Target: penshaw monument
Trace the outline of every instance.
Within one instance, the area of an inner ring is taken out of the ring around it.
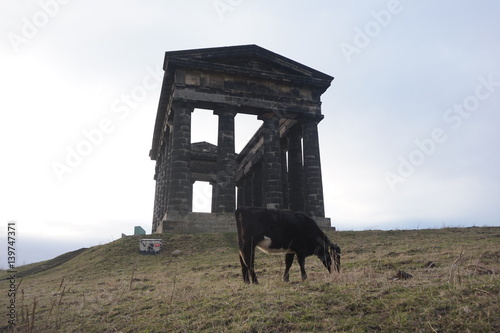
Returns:
[[[164,75],[154,129],[150,158],[156,162],[154,178],[156,182],[152,228],[153,233],[169,232],[174,233],[222,232],[235,231],[234,212],[238,206],[253,206],[301,211],[314,218],[321,228],[330,228],[330,219],[325,217],[319,141],[318,136],[318,123],[323,119],[320,97],[330,85],[333,77],[255,45],[234,46],[166,52],[163,65]],[[216,146],[206,142],[191,142],[191,114],[195,108],[213,110],[213,114],[218,117],[218,140]],[[253,115],[262,121],[262,125],[239,153],[235,154],[235,134],[234,117],[239,113]],[[192,212],[193,186],[195,181],[209,182],[212,186],[211,213]]]

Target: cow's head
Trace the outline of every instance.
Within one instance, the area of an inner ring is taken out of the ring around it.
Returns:
[[[330,257],[333,261],[333,265],[335,270],[338,272],[340,272],[341,262],[340,258],[341,256],[341,252],[340,247],[336,244],[330,244],[329,247]],[[328,270],[331,271],[331,268]]]
[[[339,246],[335,244],[331,243],[327,240],[323,240],[323,244],[317,247],[315,253],[331,274],[332,270],[332,266],[337,272],[340,272],[340,265],[341,267],[340,261],[341,251]]]

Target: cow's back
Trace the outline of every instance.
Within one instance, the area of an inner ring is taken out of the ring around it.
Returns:
[[[269,214],[267,210],[263,208],[253,207],[239,207],[235,212],[238,233],[241,234],[245,233],[255,235],[265,232],[265,227],[267,223],[262,223],[269,220]]]
[[[324,235],[317,225],[315,221],[305,214],[286,210],[279,210],[256,207],[240,207],[235,211],[239,239],[243,240],[247,237],[251,236],[255,242],[261,240],[265,237],[273,238],[273,244],[278,247],[287,247],[293,244],[304,246],[319,237],[324,237]]]

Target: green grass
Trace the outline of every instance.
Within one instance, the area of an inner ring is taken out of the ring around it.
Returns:
[[[283,283],[284,255],[266,255],[257,250],[256,263],[260,285],[245,285],[241,278],[235,234],[167,235],[153,235],[164,240],[164,247],[160,255],[140,255],[137,237],[128,237],[108,244],[90,248],[68,261],[45,270],[36,270],[36,264],[20,267],[18,271],[40,272],[18,279],[17,310],[18,319],[17,332],[140,332],[147,333],[170,332],[363,332],[372,331],[397,332],[491,332],[500,330],[500,228],[448,228],[436,230],[337,232],[330,232],[328,236],[342,247],[342,273],[329,274],[316,257],[308,257],[305,265],[310,279],[301,283],[298,265],[292,266],[290,283]],[[414,276],[407,280],[394,279],[399,269]],[[0,281],[0,289],[5,295],[9,287],[7,281]],[[179,257],[172,257],[171,252],[177,249],[183,251]],[[0,329],[8,323],[1,315]],[[6,299],[2,297],[1,309],[6,309]],[[432,260],[434,267],[425,267]]]

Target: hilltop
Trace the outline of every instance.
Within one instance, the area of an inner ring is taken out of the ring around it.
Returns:
[[[500,227],[450,228],[434,230],[366,231],[329,232],[328,236],[342,247],[342,273],[329,275],[317,258],[308,256],[305,264],[310,279],[301,283],[298,264],[292,266],[289,283],[282,282],[284,255],[272,256],[257,252],[256,263],[260,285],[243,285],[235,234],[151,235],[142,238],[161,238],[165,247],[159,255],[143,255],[139,253],[139,237],[126,237],[107,244],[74,251],[56,260],[33,264],[18,268],[16,309],[18,318],[18,332],[230,332],[441,331],[500,331]],[[6,272],[0,272],[0,288],[4,294],[9,288]],[[3,314],[0,331],[6,331],[7,320]],[[8,299],[2,298],[1,308],[6,309]],[[180,256],[172,256],[173,250],[181,250]]]

